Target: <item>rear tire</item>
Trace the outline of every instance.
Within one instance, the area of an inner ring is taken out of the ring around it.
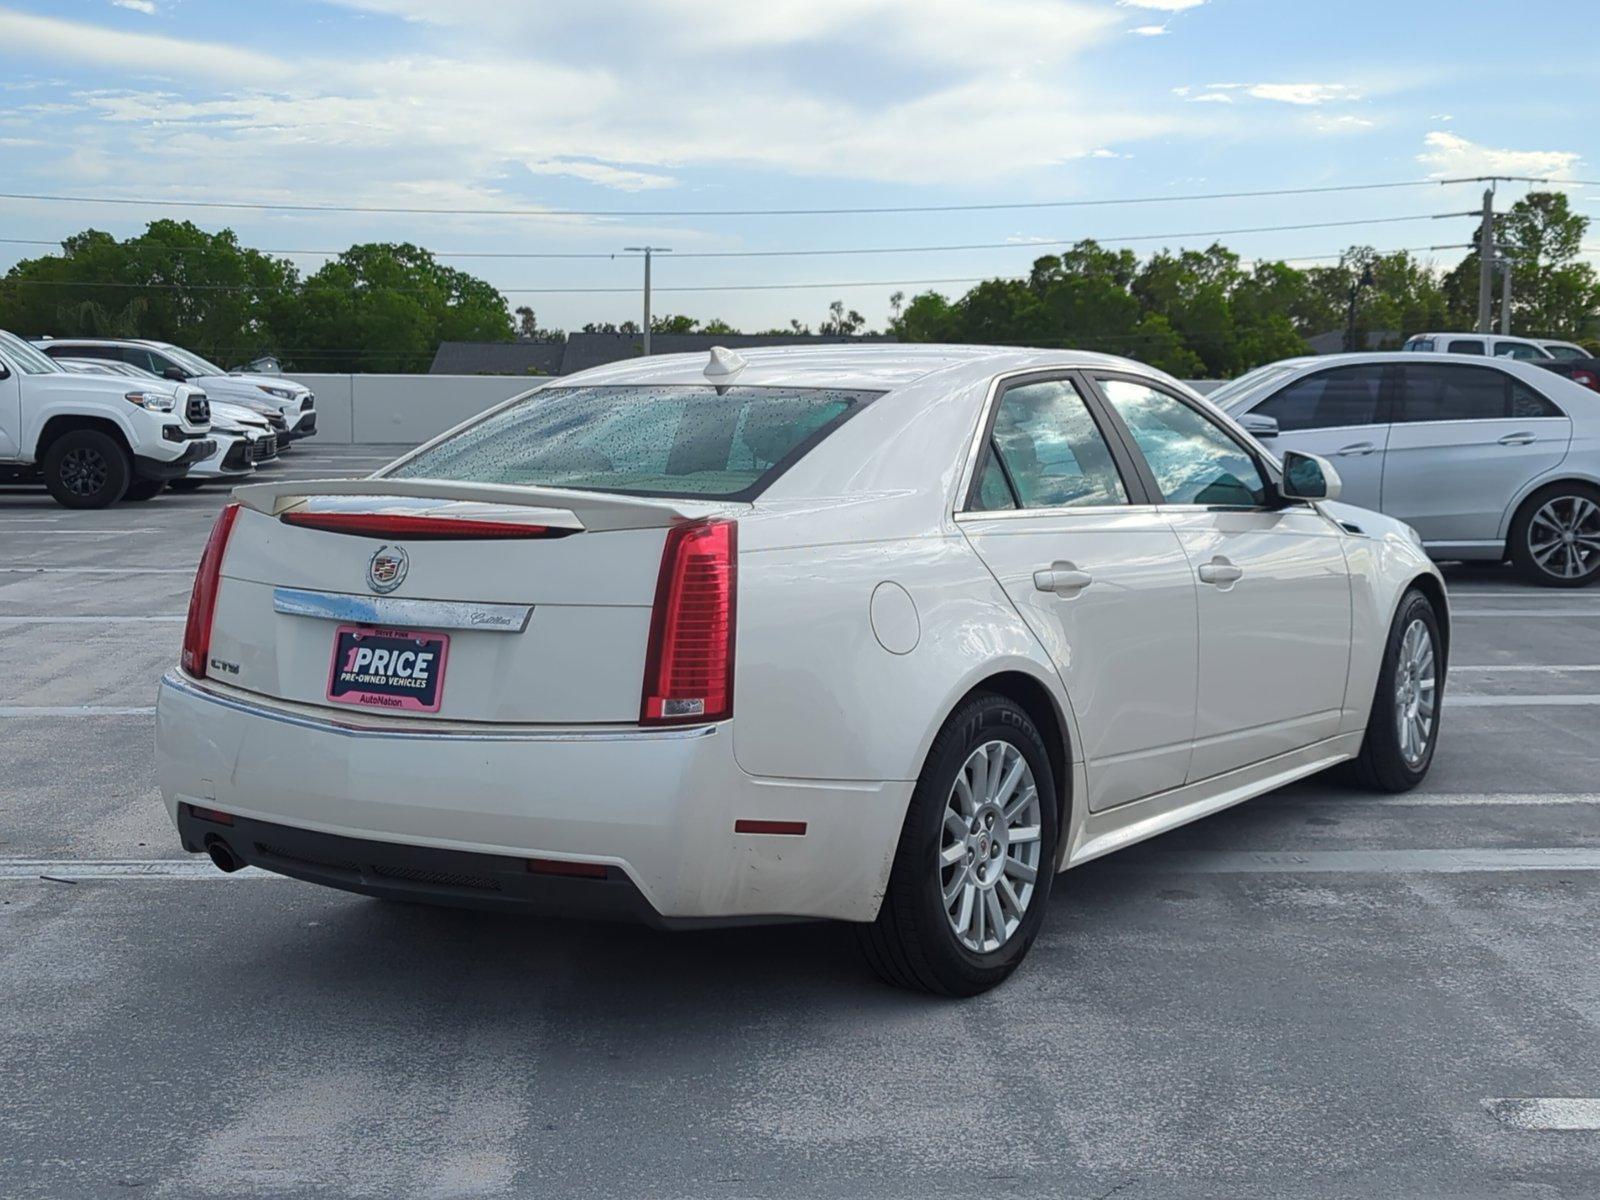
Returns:
[[[958,997],[977,995],[1006,980],[1026,954],[1044,918],[1054,874],[1058,832],[1056,788],[1046,747],[1030,716],[1010,698],[982,692],[966,701],[953,713],[935,738],[911,799],[882,906],[874,923],[857,927],[858,942],[869,966],[892,986]]]
[[[132,476],[132,462],[129,453],[117,439],[96,429],[77,429],[64,434],[51,443],[42,463],[45,485],[51,496],[62,506],[77,509],[92,509],[108,507],[120,500],[128,489]]]
[[[1558,483],[1540,490],[1524,502],[1513,521],[1509,537],[1510,556],[1523,579],[1540,586],[1564,588],[1585,587],[1600,576],[1600,491],[1584,483]]]
[[[1412,589],[1403,596],[1389,633],[1368,724],[1360,754],[1353,763],[1354,780],[1368,789],[1393,793],[1408,791],[1420,784],[1428,772],[1437,744],[1445,680],[1445,662],[1438,618],[1431,602],[1422,592]]]
[[[124,497],[124,501],[135,502],[148,501],[158,495],[166,486],[166,481],[156,480],[138,479],[129,484]]]

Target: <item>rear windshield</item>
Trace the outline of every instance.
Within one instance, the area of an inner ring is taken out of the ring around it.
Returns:
[[[865,403],[880,393],[791,387],[631,386],[547,387],[493,414],[391,470],[387,477],[557,487],[647,495],[749,500]]]

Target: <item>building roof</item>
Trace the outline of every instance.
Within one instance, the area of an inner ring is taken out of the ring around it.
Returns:
[[[501,375],[551,375],[560,374],[565,347],[559,342],[520,341],[500,342],[471,342],[445,341],[440,343],[430,369],[431,374],[471,375],[476,374]]]

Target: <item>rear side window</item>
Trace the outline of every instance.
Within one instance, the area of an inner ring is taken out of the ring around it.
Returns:
[[[1473,339],[1455,339],[1448,343],[1446,349],[1448,353],[1462,354],[1483,355],[1485,351],[1484,344],[1481,340]]]
[[[557,487],[647,495],[746,500],[756,495],[850,415],[880,393],[842,390],[744,387],[618,385],[543,389],[485,418],[391,471],[389,477]]]
[[[1008,482],[1020,507],[1031,509],[1127,504],[1128,495],[1107,444],[1076,387],[1067,380],[1050,380],[1010,386],[1002,395],[995,416],[991,454],[997,453],[1003,468],[1002,482]],[[998,497],[987,470],[980,481],[979,502],[988,508]]]
[[[1516,418],[1561,417],[1563,413],[1549,400],[1507,373],[1493,369],[1468,366],[1407,364],[1400,368],[1402,380],[1400,403],[1395,419],[1402,422],[1489,420]]]
[[[1375,424],[1383,420],[1381,399],[1384,368],[1376,365],[1347,367],[1318,372],[1294,381],[1253,409],[1254,413],[1275,418],[1282,432]]]
[[[1495,346],[1495,357],[1508,357],[1518,361],[1540,360],[1548,357],[1545,353],[1531,343],[1502,341]]]

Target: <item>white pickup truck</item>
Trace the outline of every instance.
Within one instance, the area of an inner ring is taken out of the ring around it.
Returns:
[[[185,477],[191,465],[212,456],[217,446],[209,436],[209,405],[203,391],[169,384],[146,388],[134,380],[70,373],[22,339],[0,329],[0,482],[41,482],[61,505],[72,508],[100,508],[124,499],[150,500],[170,481]]]

